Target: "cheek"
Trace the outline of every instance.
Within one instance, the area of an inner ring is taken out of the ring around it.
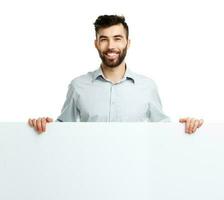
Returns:
[[[128,44],[125,42],[121,42],[117,44],[117,47],[120,49],[125,49],[126,48]]]
[[[102,52],[106,50],[106,44],[99,44],[97,48],[100,52]]]

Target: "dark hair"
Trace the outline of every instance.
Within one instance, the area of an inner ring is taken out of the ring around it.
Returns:
[[[122,24],[124,27],[126,31],[126,36],[128,40],[129,33],[129,29],[127,23],[125,22],[125,18],[124,16],[112,15],[102,15],[98,17],[94,23],[96,35],[98,33],[99,29],[103,28],[107,28],[114,25]]]

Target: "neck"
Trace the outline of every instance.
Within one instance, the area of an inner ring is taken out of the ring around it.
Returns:
[[[125,68],[125,64],[123,61],[119,66],[112,68],[107,66],[103,64],[101,66],[104,76],[109,80],[114,83],[115,83],[121,80],[123,77],[125,73],[126,67]]]

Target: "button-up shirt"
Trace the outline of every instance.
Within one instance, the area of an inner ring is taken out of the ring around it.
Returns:
[[[62,109],[61,114],[57,119],[57,121],[64,122],[74,122],[78,121],[85,122],[133,122],[150,121],[152,122],[171,121],[163,112],[161,103],[156,84],[153,80],[145,76],[134,73],[127,67],[123,78],[118,83],[113,83],[104,76],[101,67],[96,70],[80,76],[72,80],[69,86],[66,99]]]

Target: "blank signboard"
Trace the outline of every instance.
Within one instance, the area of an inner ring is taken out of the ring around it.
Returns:
[[[224,200],[224,124],[206,124],[193,135],[184,134],[184,124],[168,123],[50,123],[46,133],[39,135],[25,123],[0,123],[0,200],[190,200]]]

